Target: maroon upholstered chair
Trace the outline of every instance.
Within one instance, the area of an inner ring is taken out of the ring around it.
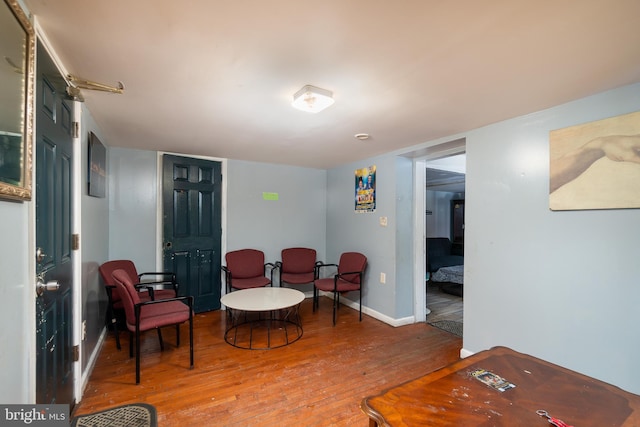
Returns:
[[[336,323],[336,312],[338,307],[340,294],[355,291],[359,291],[360,307],[360,322],[362,319],[362,289],[363,277],[367,262],[367,258],[363,254],[355,252],[346,252],[341,255],[339,264],[319,264],[318,269],[331,266],[337,268],[337,272],[333,277],[323,278],[318,278],[314,281],[313,312],[318,306],[318,295],[319,291],[332,292],[334,297],[333,318],[334,327]]]
[[[263,252],[255,249],[243,249],[229,252],[225,255],[226,265],[221,267],[224,272],[227,291],[227,294],[233,290],[245,289],[261,287],[272,285],[273,273],[275,265],[271,263],[265,263],[265,257]],[[266,278],[267,269],[270,269],[270,276]]]
[[[138,274],[135,264],[129,260],[113,260],[104,263],[98,268],[103,281],[108,297],[108,320],[115,333],[117,349],[121,349],[118,328],[117,314],[124,318],[122,299],[116,287],[112,274],[115,271],[119,269],[127,273],[135,288],[141,291],[139,297],[141,301],[146,301],[154,299],[161,299],[174,298],[178,296],[178,287],[175,276],[172,272],[147,272]]]
[[[130,334],[130,356],[133,356],[133,342],[135,336],[136,370],[136,384],[140,383],[140,334],[146,331],[176,325],[176,346],[180,345],[180,324],[189,321],[190,345],[190,368],[194,367],[193,340],[193,296],[157,300],[141,301],[138,292],[133,283],[130,276],[125,270],[119,269],[112,274],[116,287],[121,297],[125,314],[127,328]],[[161,340],[161,350],[165,349]]]
[[[289,285],[300,285],[313,283],[316,278],[316,266],[321,264],[321,262],[316,262],[316,250],[308,248],[297,247],[293,248],[288,248],[281,251],[281,261],[276,261],[276,266],[280,274],[280,286]]]

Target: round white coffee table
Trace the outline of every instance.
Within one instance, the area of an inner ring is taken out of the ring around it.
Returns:
[[[238,348],[251,349],[271,349],[288,345],[300,339],[303,333],[299,311],[300,304],[305,298],[303,293],[295,289],[279,287],[262,287],[235,291],[222,296],[221,303],[227,307],[227,324],[224,337],[226,342]]]

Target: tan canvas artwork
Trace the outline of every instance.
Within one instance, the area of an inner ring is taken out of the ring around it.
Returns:
[[[640,111],[602,120],[551,131],[549,140],[550,160],[549,202],[551,210],[575,210],[600,209],[640,208]]]

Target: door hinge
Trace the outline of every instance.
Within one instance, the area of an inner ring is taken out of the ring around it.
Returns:
[[[79,361],[80,353],[79,345],[76,345],[72,347],[72,353],[73,361],[75,362]]]
[[[73,121],[72,124],[72,137],[75,138],[79,138],[80,136],[80,123],[77,121]]]
[[[77,234],[72,234],[72,250],[79,250],[80,248],[80,238],[79,234],[75,233]]]

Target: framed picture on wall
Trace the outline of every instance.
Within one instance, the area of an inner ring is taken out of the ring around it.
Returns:
[[[549,142],[550,159],[549,206],[551,210],[615,209],[630,208],[640,208],[640,111],[551,131]]]
[[[92,131],[89,135],[88,154],[88,195],[96,197],[105,197],[106,193],[106,149],[97,136]]]

